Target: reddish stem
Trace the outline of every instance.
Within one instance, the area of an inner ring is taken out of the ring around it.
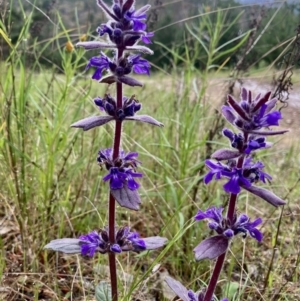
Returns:
[[[115,254],[113,252],[109,252],[109,263],[111,283],[112,295],[112,301],[118,301],[117,275]],[[110,192],[109,201],[109,240],[111,244],[115,243],[115,205],[116,201]],[[116,121],[115,126],[114,140],[113,147],[113,160],[117,159],[119,155],[120,147],[121,143],[122,125],[122,121]],[[122,108],[122,101],[123,97],[122,84],[117,82],[116,85],[116,90],[117,108]],[[119,48],[118,53],[118,57],[117,59],[121,58],[123,54],[123,50]]]
[[[205,296],[203,301],[210,301],[212,300],[215,289],[224,263],[226,255],[226,251],[225,253],[219,256],[216,262],[210,281],[207,288]],[[228,208],[227,213],[227,219],[232,223],[236,210],[237,194],[235,194],[231,193],[230,196]],[[244,155],[242,155],[238,158],[237,167],[239,169],[243,167],[244,159]],[[244,144],[245,146],[248,140],[248,134],[244,132]]]

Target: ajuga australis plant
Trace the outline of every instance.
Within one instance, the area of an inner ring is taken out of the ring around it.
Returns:
[[[208,220],[208,227],[217,234],[204,240],[194,248],[195,260],[208,259],[212,260],[216,259],[215,267],[212,273],[208,286],[197,293],[188,290],[179,282],[170,277],[166,279],[167,283],[182,300],[189,301],[195,300],[204,301],[214,301],[214,293],[223,265],[227,251],[235,236],[241,235],[244,239],[249,235],[259,242],[263,240],[263,234],[256,228],[263,222],[260,217],[252,221],[246,214],[237,215],[237,204],[239,192],[243,189],[259,197],[275,207],[286,204],[283,200],[270,191],[257,185],[260,181],[264,183],[273,178],[263,171],[264,165],[261,161],[254,162],[253,153],[261,149],[269,148],[273,145],[265,139],[269,136],[283,134],[285,130],[274,131],[269,128],[273,126],[278,126],[282,114],[274,109],[277,99],[270,99],[271,91],[263,95],[259,94],[254,98],[251,91],[243,88],[241,94],[241,99],[239,103],[229,94],[227,101],[228,105],[222,106],[222,114],[225,118],[236,130],[224,129],[222,134],[229,139],[232,148],[226,148],[215,151],[205,163],[209,170],[203,179],[206,185],[214,179],[219,180],[223,178],[227,181],[223,186],[224,191],[229,194],[227,213],[223,214],[224,208],[212,207],[204,211],[199,210],[195,217],[195,221]]]
[[[93,69],[92,79],[104,84],[115,84],[116,95],[114,96],[108,94],[94,99],[95,105],[104,114],[86,118],[74,123],[72,127],[81,128],[86,131],[96,127],[104,125],[109,122],[115,123],[114,139],[111,147],[105,146],[99,152],[97,158],[98,163],[107,169],[107,174],[103,177],[103,181],[109,184],[108,215],[108,225],[99,230],[84,234],[76,238],[64,238],[53,240],[44,248],[71,254],[75,253],[91,257],[98,253],[108,253],[111,283],[111,300],[118,301],[116,261],[116,254],[131,251],[137,252],[162,247],[168,239],[157,236],[153,237],[141,238],[138,233],[133,231],[127,226],[117,226],[115,213],[116,201],[121,206],[133,210],[138,210],[141,202],[138,192],[139,184],[137,179],[143,176],[137,170],[139,163],[137,151],[125,153],[121,148],[121,138],[124,121],[138,121],[161,127],[163,125],[151,116],[135,114],[142,109],[141,103],[134,96],[123,96],[123,85],[140,86],[143,84],[130,75],[133,73],[150,75],[150,63],[141,57],[141,53],[153,54],[150,49],[138,43],[150,44],[153,33],[146,31],[146,12],[150,9],[150,4],[136,10],[134,0],[114,0],[110,8],[103,0],[98,0],[97,4],[105,13],[108,19],[107,23],[102,23],[97,29],[98,34],[107,38],[106,42],[95,41],[78,43],[77,45],[86,49],[105,49],[112,50],[110,56],[100,51],[98,56],[93,57],[89,60],[86,69]],[[104,72],[108,70],[109,74],[104,76]]]
[[[74,123],[71,127],[80,128],[86,131],[110,122],[115,123],[114,138],[111,146],[104,146],[98,153],[97,162],[107,170],[107,174],[103,177],[103,181],[109,184],[108,213],[108,225],[99,230],[84,234],[76,238],[64,238],[53,240],[44,248],[71,254],[75,253],[92,257],[97,253],[108,254],[111,283],[111,300],[118,301],[116,261],[116,254],[132,251],[136,252],[155,249],[164,246],[168,239],[158,236],[142,238],[127,225],[116,226],[116,201],[120,206],[133,210],[139,210],[141,200],[138,191],[139,185],[138,180],[143,175],[137,170],[140,163],[137,152],[125,152],[121,147],[122,125],[127,121],[138,121],[161,127],[162,123],[150,116],[136,114],[141,110],[142,106],[135,96],[123,96],[123,85],[143,86],[131,73],[150,75],[150,63],[142,57],[142,53],[152,54],[151,49],[138,43],[150,44],[153,33],[146,31],[146,12],[150,9],[150,4],[136,10],[134,0],[114,0],[110,8],[103,0],[97,0],[98,5],[106,14],[108,21],[100,25],[97,29],[99,36],[108,38],[106,42],[99,41],[81,42],[76,45],[87,49],[101,49],[98,56],[92,57],[85,68],[93,70],[92,79],[105,84],[115,84],[115,96],[107,94],[95,97],[94,102],[101,115],[91,116]],[[212,207],[204,211],[199,210],[195,217],[195,221],[208,220],[208,227],[217,233],[213,236],[205,239],[194,248],[196,261],[204,259],[217,260],[208,286],[196,292],[189,290],[178,281],[170,277],[166,277],[166,281],[173,291],[184,301],[215,301],[214,293],[227,251],[235,236],[245,237],[249,235],[260,242],[264,236],[257,228],[262,222],[261,218],[251,219],[245,214],[237,215],[237,202],[239,193],[243,189],[261,198],[276,207],[286,203],[270,191],[256,185],[261,181],[271,180],[271,176],[263,171],[263,163],[252,158],[252,154],[260,149],[268,148],[272,146],[265,138],[271,135],[283,134],[287,131],[271,131],[270,126],[277,126],[281,116],[280,112],[274,110],[277,99],[270,99],[270,92],[263,95],[259,94],[253,99],[252,92],[242,88],[241,101],[237,102],[233,97],[228,96],[228,105],[222,107],[222,114],[236,130],[224,129],[222,134],[229,139],[232,148],[221,149],[213,153],[211,159],[204,161],[209,170],[204,179],[205,185],[214,180],[227,179],[223,187],[229,195],[227,213],[223,214],[224,208]],[[111,51],[111,56],[103,52],[104,49]]]

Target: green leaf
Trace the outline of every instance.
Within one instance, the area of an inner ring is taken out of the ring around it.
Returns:
[[[96,287],[95,292],[95,296],[97,301],[110,301],[112,300],[111,291],[111,287],[109,283],[105,281],[100,281],[100,282]]]

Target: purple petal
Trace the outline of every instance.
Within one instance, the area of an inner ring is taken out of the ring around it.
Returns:
[[[222,114],[229,123],[234,124],[234,122],[236,118],[233,112],[232,113],[232,109],[228,106],[222,106]]]
[[[196,219],[194,220],[200,221],[205,219],[208,218],[207,213],[202,211],[203,210],[198,210],[198,211],[194,218]]]
[[[247,101],[248,97],[248,90],[246,88],[242,87],[241,95],[241,99],[245,101]]]
[[[286,202],[280,198],[270,191],[266,189],[252,185],[252,186],[247,187],[243,186],[244,189],[254,194],[263,199],[272,205],[276,207],[287,204],[286,203]]]
[[[121,76],[123,77],[118,77],[118,81],[130,86],[141,86],[142,88],[143,84],[142,83],[135,79],[131,77],[127,76]]]
[[[206,185],[210,182],[212,181],[214,174],[214,173],[210,171],[205,175],[204,180],[204,182]]]
[[[61,238],[63,239],[59,239],[53,240],[45,246],[44,245],[44,249],[51,249],[54,251],[59,251],[68,254],[72,254],[81,253],[80,239],[70,238]]]
[[[247,227],[255,228],[256,227],[262,223],[262,219],[260,218],[258,218],[252,222],[248,223],[248,226]]]
[[[281,113],[279,111],[276,111],[272,112],[266,115],[264,118],[267,125],[268,126],[278,126],[279,124],[279,120],[282,119]]]
[[[250,229],[248,230],[250,235],[254,238],[259,242],[261,242],[263,238],[263,234],[257,229],[253,228],[254,229]]]
[[[237,158],[240,154],[240,152],[236,150],[228,149],[220,149],[216,151],[211,155],[211,158],[215,159],[219,161],[223,160],[227,160]]]
[[[239,181],[240,177],[236,174],[230,178],[230,179],[223,187],[225,191],[225,192],[230,193],[236,194],[240,193],[241,188],[240,190]]]
[[[72,124],[71,127],[77,128],[81,128],[85,131],[86,131],[98,126],[101,126],[109,122],[114,119],[113,117],[109,116],[92,116],[78,121]]]
[[[223,218],[222,213],[224,209],[225,208],[219,207],[219,208],[212,206],[214,207],[209,208],[204,212],[201,210],[198,211],[195,217],[195,220],[199,221],[205,219],[209,219],[213,220],[219,224],[222,222]]]
[[[97,68],[92,76],[92,79],[96,80],[100,80],[102,76],[102,70],[98,68],[98,70]]]
[[[122,251],[121,247],[117,244],[113,244],[110,248],[111,251],[117,253],[121,253]]]
[[[232,238],[234,235],[234,233],[232,229],[228,229],[224,231],[223,234],[224,235],[228,238]]]
[[[229,246],[229,240],[225,237],[222,235],[217,235],[204,240],[199,245],[195,247],[193,251],[195,252],[195,257],[197,261],[204,259],[214,259],[226,252]]]
[[[110,191],[113,196],[119,204],[120,206],[125,207],[132,210],[139,210],[139,205],[141,202],[140,197],[137,191],[138,190],[131,190],[126,186],[128,185],[124,185],[124,187],[120,189],[116,189],[112,190],[112,188]]]
[[[146,44],[150,44],[153,42],[149,39],[154,36],[154,33],[152,32],[150,32],[142,36],[141,40]]]
[[[179,297],[184,301],[190,301],[190,299],[188,295],[188,291],[180,282],[176,280],[171,277],[167,276],[165,279],[166,282],[169,286],[176,294]]]
[[[132,176],[128,175],[130,176],[128,176],[127,185],[130,190],[136,190],[140,187],[139,183],[134,180]]]
[[[233,141],[235,137],[235,134],[230,130],[226,128],[224,128],[222,132],[225,137],[226,137],[231,141]]]
[[[147,123],[161,127],[165,126],[164,125],[155,119],[150,116],[146,115],[136,115],[134,116],[126,117],[125,120],[134,120]]]

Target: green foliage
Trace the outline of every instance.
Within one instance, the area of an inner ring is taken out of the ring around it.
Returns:
[[[156,67],[172,70],[173,56],[159,45],[163,44],[168,49],[172,49],[182,56],[188,47],[191,56],[198,55],[198,59],[194,61],[196,68],[205,68],[205,49],[195,53],[195,48],[201,50],[197,45],[200,39],[206,43],[208,37],[212,37],[211,33],[207,32],[208,26],[212,29],[216,28],[216,33],[221,29],[218,25],[222,25],[222,34],[216,42],[215,49],[222,47],[222,51],[229,51],[228,61],[224,61],[224,56],[216,59],[215,64],[220,66],[224,63],[226,67],[233,66],[238,60],[238,52],[234,51],[233,46],[239,43],[248,32],[247,24],[255,17],[254,10],[260,11],[260,7],[247,7],[240,6],[239,2],[233,0],[219,1],[202,1],[200,6],[198,1],[190,0],[182,4],[167,5],[159,9],[158,13],[159,19],[154,28],[156,44],[152,45],[156,55],[148,58]],[[0,20],[9,30],[9,36],[13,44],[22,37],[24,49],[31,53],[31,48],[41,53],[37,58],[39,63],[49,67],[54,64],[61,67],[61,62],[57,50],[63,48],[68,40],[76,43],[82,34],[88,33],[90,39],[96,38],[95,29],[102,17],[100,11],[96,9],[96,2],[66,1],[58,7],[56,3],[51,3],[44,1],[38,5],[38,9],[34,9],[26,2],[24,7],[19,5],[17,0],[11,0],[10,5],[10,16],[6,18],[1,15]],[[269,64],[275,60],[283,50],[285,41],[293,37],[298,23],[300,7],[298,3],[287,3],[277,6],[270,6],[266,8],[258,35],[257,43],[247,56],[247,63],[257,65],[260,60],[264,61]],[[29,19],[26,32],[22,33],[23,23]],[[58,21],[59,17],[56,13],[56,8],[62,15],[62,20]],[[60,23],[65,24],[65,31],[61,32]],[[4,57],[7,57],[8,49],[4,47]],[[69,9],[75,5],[76,11]],[[194,37],[193,33],[198,37],[198,41]],[[186,22],[180,22],[181,17]],[[232,44],[226,44],[231,40]],[[53,36],[57,37],[54,42]]]
[[[299,24],[300,8],[300,4],[295,2],[296,3],[284,3],[278,7],[272,7],[267,10],[263,19],[260,31],[258,33],[259,40],[253,49],[250,53],[248,59],[255,67],[259,61],[264,61],[267,65],[271,64],[275,61],[277,61],[277,58],[281,56],[282,52],[286,46],[286,42],[290,41],[295,35],[297,28]],[[280,62],[275,63],[275,67],[280,67]],[[268,22],[272,19],[271,23]]]

